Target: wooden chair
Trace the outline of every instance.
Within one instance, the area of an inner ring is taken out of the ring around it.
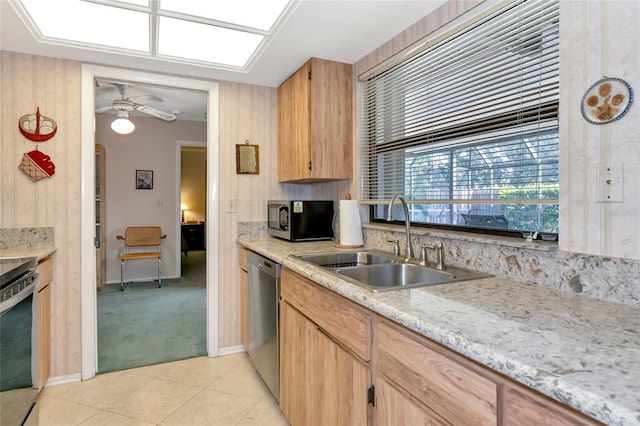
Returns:
[[[124,279],[124,267],[125,261],[145,259],[157,259],[158,271],[158,287],[162,286],[161,261],[161,240],[166,238],[166,235],[161,233],[161,228],[156,226],[147,226],[143,227],[126,227],[124,238],[121,234],[116,237],[119,240],[123,240],[125,245],[124,249],[119,255],[121,262],[121,279],[120,286],[122,292],[125,286]],[[130,248],[145,248],[145,250],[136,250],[130,251]]]

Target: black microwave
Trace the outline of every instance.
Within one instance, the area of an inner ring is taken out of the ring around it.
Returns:
[[[268,234],[272,236],[284,239],[290,241],[310,241],[329,240],[333,239],[333,234],[332,223],[334,211],[334,205],[333,201],[303,200],[273,200],[268,202]]]

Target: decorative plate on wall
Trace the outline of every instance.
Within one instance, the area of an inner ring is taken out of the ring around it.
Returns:
[[[603,124],[618,120],[626,114],[632,104],[633,98],[633,91],[630,85],[624,79],[604,77],[589,88],[584,95],[581,102],[581,111],[583,116],[589,123],[596,124]]]

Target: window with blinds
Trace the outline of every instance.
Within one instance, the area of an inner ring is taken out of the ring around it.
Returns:
[[[558,199],[559,7],[558,0],[529,0],[508,3],[447,36],[426,44],[417,53],[362,78],[363,108],[363,202],[371,204],[371,220],[386,219],[386,203],[396,194],[403,194],[409,203],[411,222],[469,227],[488,232],[499,230],[528,234],[532,232],[558,234]]]

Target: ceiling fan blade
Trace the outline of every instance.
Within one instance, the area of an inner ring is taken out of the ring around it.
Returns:
[[[147,95],[142,95],[132,96],[128,98],[126,98],[130,100],[137,103],[146,102],[164,102],[164,100],[158,96],[154,95],[146,94]]]
[[[172,121],[176,119],[177,115],[173,113],[168,113],[145,105],[135,104],[134,107],[138,110],[145,113],[164,120],[167,121]]]
[[[107,105],[109,106],[106,106],[99,108],[95,110],[95,113],[100,113],[105,112],[111,109],[112,109],[112,105]]]

